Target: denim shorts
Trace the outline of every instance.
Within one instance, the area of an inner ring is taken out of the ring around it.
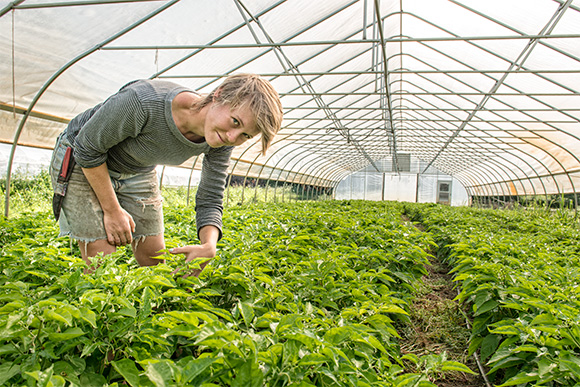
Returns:
[[[107,238],[103,221],[103,212],[97,197],[86,178],[79,165],[75,165],[68,185],[56,182],[66,149],[70,144],[62,133],[57,140],[50,165],[50,173],[54,191],[60,193],[65,192],[59,223],[61,236],[70,234],[71,238],[87,243]],[[159,235],[164,232],[162,205],[163,200],[160,192],[156,170],[146,173],[124,174],[109,170],[111,182],[120,204],[134,219],[136,226],[135,231],[132,235],[134,240],[138,240],[147,236]]]

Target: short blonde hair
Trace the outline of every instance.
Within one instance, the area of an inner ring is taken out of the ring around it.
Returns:
[[[255,74],[236,74],[227,77],[224,82],[202,100],[196,107],[200,109],[212,103],[223,104],[227,104],[234,108],[247,104],[254,115],[257,128],[261,134],[262,154],[265,155],[266,151],[269,147],[274,137],[281,127],[283,116],[283,108],[278,94],[271,84],[266,80]]]

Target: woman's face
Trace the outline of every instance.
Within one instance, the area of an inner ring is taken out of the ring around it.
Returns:
[[[237,146],[242,144],[246,141],[259,135],[254,116],[246,104],[232,110],[229,104],[220,105],[215,103],[210,105],[205,119],[204,136],[207,143],[210,147],[215,148],[226,146]]]

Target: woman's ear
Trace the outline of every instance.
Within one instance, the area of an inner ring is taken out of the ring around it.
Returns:
[[[219,97],[221,93],[221,88],[219,88],[215,90],[214,91],[212,94],[212,102],[216,102],[217,98],[219,98]]]

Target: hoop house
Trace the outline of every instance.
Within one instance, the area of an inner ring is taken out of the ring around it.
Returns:
[[[267,157],[259,155],[259,141],[235,149],[230,168],[231,175],[302,185],[315,189],[335,189],[344,179],[361,170],[383,174],[382,189],[399,181],[388,176],[412,173],[419,177],[435,169],[459,182],[470,197],[576,194],[580,189],[580,0],[565,0],[395,0],[217,0],[209,2],[182,0],[63,0],[0,0],[0,141],[13,145],[6,171],[9,181],[17,145],[50,148],[70,118],[99,102],[131,80],[139,78],[168,79],[205,93],[214,89],[226,75],[242,72],[256,72],[271,81],[281,96],[286,118]],[[182,166],[199,169],[202,160],[192,159]]]

